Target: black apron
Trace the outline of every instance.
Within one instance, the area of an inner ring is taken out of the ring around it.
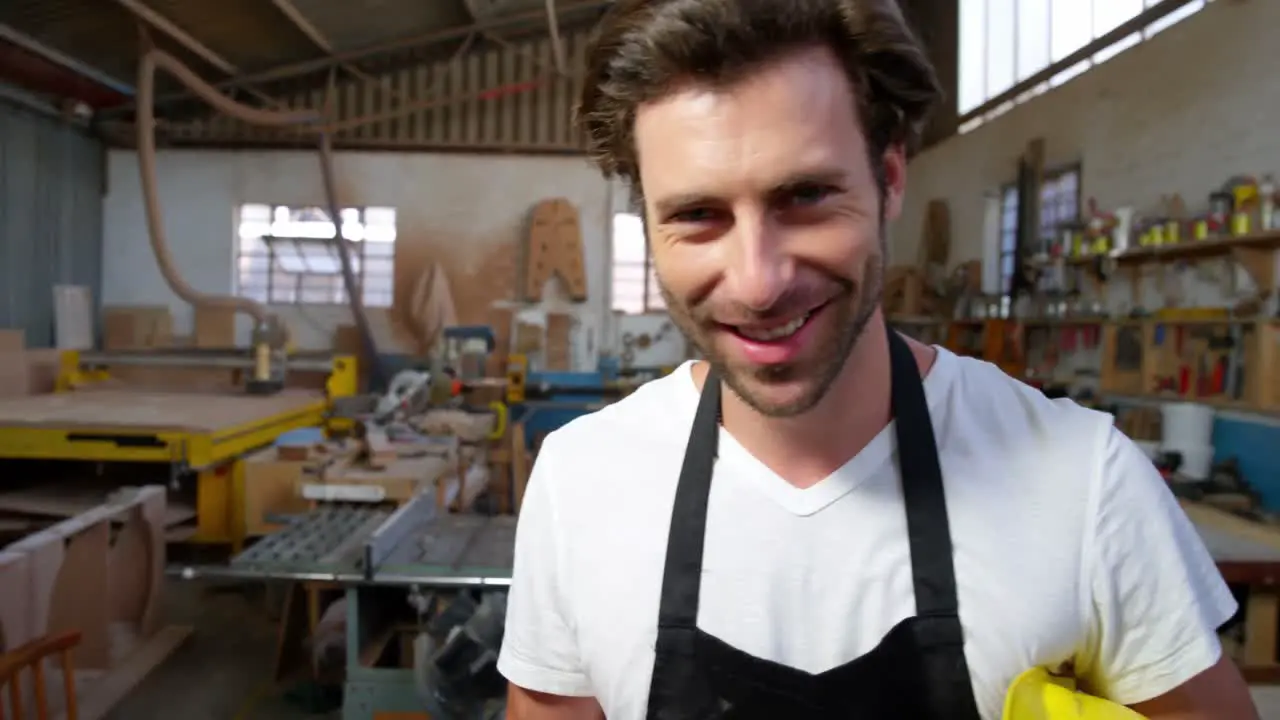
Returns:
[[[715,371],[708,373],[693,424],[676,493],[661,594],[655,662],[648,703],[648,720],[693,720],[751,718],[777,720],[839,718],[854,720],[980,720],[965,659],[945,499],[935,440],[919,372],[910,349],[897,333],[890,330],[891,394],[906,515],[917,614],[900,622],[867,654],[817,675],[754,657],[696,628],[708,501],[718,442],[721,384]]]

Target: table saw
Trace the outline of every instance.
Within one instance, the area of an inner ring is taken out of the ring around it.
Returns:
[[[250,366],[252,360],[246,353],[187,349],[138,352],[64,352],[55,394],[0,399],[0,460],[52,460],[115,463],[154,463],[167,465],[172,487],[195,479],[197,526],[193,541],[239,545],[243,538],[243,455],[271,443],[282,434],[293,429],[325,425],[335,400],[353,395],[357,389],[356,359],[347,356],[303,355],[290,361],[292,369],[325,373],[325,390],[285,390],[265,396],[240,392],[167,392],[111,386],[106,369],[118,366],[204,368],[233,371]]]
[[[264,538],[223,566],[171,567],[170,574],[186,577],[340,584],[345,602],[345,628],[343,720],[374,720],[384,714],[405,713],[396,717],[442,720],[500,717],[506,685],[495,669],[514,554],[515,517],[442,512],[434,493],[424,493],[395,509],[365,504],[328,504],[291,519],[285,528]]]

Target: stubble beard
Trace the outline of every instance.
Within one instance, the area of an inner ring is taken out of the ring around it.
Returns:
[[[881,301],[887,248],[882,230],[879,253],[867,258],[860,283],[840,280],[845,287],[845,291],[832,300],[829,310],[834,314],[833,318],[819,320],[834,324],[834,338],[816,338],[817,355],[793,363],[760,367],[734,367],[716,350],[705,325],[688,305],[671,294],[659,277],[659,287],[672,321],[698,350],[734,394],[755,411],[767,417],[784,418],[797,416],[814,408],[825,396],[844,368]],[[802,391],[786,403],[773,402],[760,391],[760,386],[783,382],[800,382]]]

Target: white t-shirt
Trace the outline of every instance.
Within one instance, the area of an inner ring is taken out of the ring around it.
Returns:
[[[943,468],[968,666],[981,715],[998,720],[1010,680],[1030,667],[1071,668],[1095,693],[1128,705],[1166,693],[1214,664],[1222,653],[1215,630],[1236,612],[1234,601],[1201,541],[1152,464],[1112,423],[1111,416],[1056,399],[1011,379],[994,366],[940,350],[924,384]],[[658,605],[673,498],[698,396],[688,363],[604,410],[576,420],[545,438],[518,523],[514,573],[499,669],[512,683],[533,691],[596,698],[610,720],[644,718],[654,658]],[[709,504],[698,626],[752,655],[817,674],[870,651],[895,624],[914,613],[913,586],[892,424],[843,467],[808,490],[794,488],[754,458],[723,429]]]

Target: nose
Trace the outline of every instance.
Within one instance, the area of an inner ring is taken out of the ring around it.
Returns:
[[[780,228],[765,213],[757,216],[736,218],[730,239],[730,256],[726,274],[727,286],[731,299],[754,311],[763,312],[773,307],[784,294],[794,275],[794,262],[787,253]]]

